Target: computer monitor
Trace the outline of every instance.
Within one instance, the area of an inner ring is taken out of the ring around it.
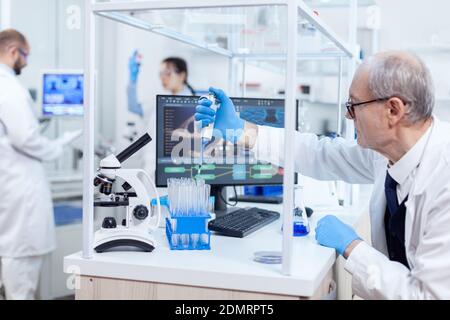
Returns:
[[[55,71],[46,71],[42,73],[42,117],[64,116],[83,116],[84,95],[83,97],[84,81],[83,72],[78,70],[57,70]]]
[[[157,143],[156,162],[156,183],[158,187],[167,187],[167,178],[194,177],[199,177],[199,164],[192,154],[182,158],[187,161],[181,163],[173,160],[172,153],[173,149],[180,142],[177,138],[173,139],[173,133],[178,129],[184,129],[191,135],[194,131],[194,119],[195,109],[199,97],[191,96],[158,95],[157,99],[156,136]],[[216,210],[226,209],[221,196],[223,186],[262,185],[281,185],[283,181],[283,168],[270,164],[258,161],[251,150],[241,150],[237,153],[236,146],[233,154],[236,160],[233,164],[228,161],[220,161],[220,164],[208,163],[202,167],[200,175],[206,182],[212,186],[212,193],[216,199]],[[238,98],[231,98],[241,118],[256,124],[284,128],[284,99]],[[229,147],[224,142],[223,147]],[[228,152],[222,152],[224,156]]]

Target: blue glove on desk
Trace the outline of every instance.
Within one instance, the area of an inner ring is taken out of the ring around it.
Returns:
[[[212,87],[208,90],[215,95],[216,99],[220,101],[220,106],[216,113],[210,107],[212,102],[208,100],[204,100],[196,107],[195,120],[202,122],[202,128],[214,122],[214,129],[220,130],[223,138],[228,140],[234,144],[239,138],[243,131],[245,122],[240,118],[232,101],[222,90],[213,88]]]
[[[135,84],[137,81],[138,76],[140,68],[140,62],[138,61],[139,55],[138,51],[136,49],[133,54],[129,59],[128,67],[129,71],[130,78],[130,82]]]
[[[340,220],[336,217],[332,215],[328,215],[321,219],[318,223],[315,231],[316,233],[315,237],[320,245],[336,249],[341,256],[347,247],[352,241],[360,239],[354,230],[349,225],[345,224]]]

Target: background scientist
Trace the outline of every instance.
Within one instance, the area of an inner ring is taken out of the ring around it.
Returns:
[[[0,192],[2,199],[0,206],[0,288],[3,283],[7,299],[34,299],[44,255],[55,249],[55,235],[52,199],[49,184],[47,180],[42,162],[56,159],[62,154],[64,145],[81,135],[81,131],[65,133],[60,139],[50,140],[40,135],[40,128],[31,108],[32,102],[29,92],[22,86],[17,77],[27,64],[27,58],[30,53],[30,48],[27,40],[22,34],[15,30],[10,29],[0,32]]]
[[[152,137],[156,137],[156,108],[144,108],[142,104],[138,101],[137,94],[137,85],[142,59],[141,55],[136,50],[129,59],[128,67],[129,71],[129,82],[127,87],[128,109],[131,113],[138,115],[144,126],[143,131],[149,132]],[[170,95],[196,95],[195,91],[188,81],[188,66],[184,59],[177,57],[168,57],[161,62],[159,76],[163,87]],[[154,177],[155,165],[155,154],[154,145],[150,145],[146,147],[148,151],[142,153],[145,154],[142,163],[143,169],[152,177]]]

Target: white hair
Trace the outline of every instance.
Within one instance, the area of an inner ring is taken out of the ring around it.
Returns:
[[[420,58],[413,54],[405,52],[393,52],[376,55],[368,59],[363,65],[369,67],[369,90],[375,99],[380,99],[393,97],[397,97],[403,100],[409,107],[407,115],[410,122],[413,123],[430,118],[432,115],[435,102],[433,81],[429,70],[425,64]]]

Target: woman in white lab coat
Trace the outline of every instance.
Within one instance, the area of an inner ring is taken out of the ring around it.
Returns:
[[[390,52],[377,55],[360,66],[350,88],[347,117],[354,120],[358,136],[358,146],[340,138],[319,140],[316,135],[295,133],[295,146],[287,146],[295,152],[295,169],[305,175],[322,180],[341,180],[356,184],[374,184],[370,207],[372,246],[362,241],[351,227],[343,223],[334,216],[326,216],[319,221],[316,230],[316,238],[319,244],[335,249],[347,259],[345,267],[352,275],[352,285],[355,294],[365,299],[450,299],[450,124],[438,120],[432,114],[434,103],[434,90],[429,70],[419,58],[404,52]],[[238,143],[245,143],[247,147],[253,147],[259,159],[282,165],[284,152],[284,130],[253,125],[238,118],[231,100],[221,91],[212,88],[221,101],[221,108],[216,114],[206,105],[197,106],[196,120],[202,120],[205,126],[215,120],[215,128],[222,131],[244,129],[245,134],[238,137]]]
[[[23,35],[14,30],[0,31],[0,192],[2,199],[0,203],[0,286],[2,282],[8,299],[34,299],[44,255],[55,249],[55,236],[52,201],[50,189],[42,162],[56,159],[62,154],[64,145],[77,137],[81,132],[69,133],[56,140],[50,140],[40,135],[40,128],[31,108],[32,101],[28,91],[24,88],[16,77],[26,65],[30,49],[28,43]]]
[[[162,61],[159,74],[162,86],[170,95],[180,95],[193,96],[197,94],[188,81],[188,66],[184,59],[177,57],[168,57]],[[129,73],[130,77],[127,90],[128,102],[128,110],[132,113],[136,114],[142,118],[146,124],[146,128],[144,130],[148,131],[153,139],[156,135],[156,110],[152,109],[145,112],[137,97],[137,83],[141,62],[141,56],[136,50],[129,60]],[[147,150],[152,150],[149,152],[144,152],[143,165],[144,170],[152,177],[154,177],[155,165],[155,148],[148,145]]]

